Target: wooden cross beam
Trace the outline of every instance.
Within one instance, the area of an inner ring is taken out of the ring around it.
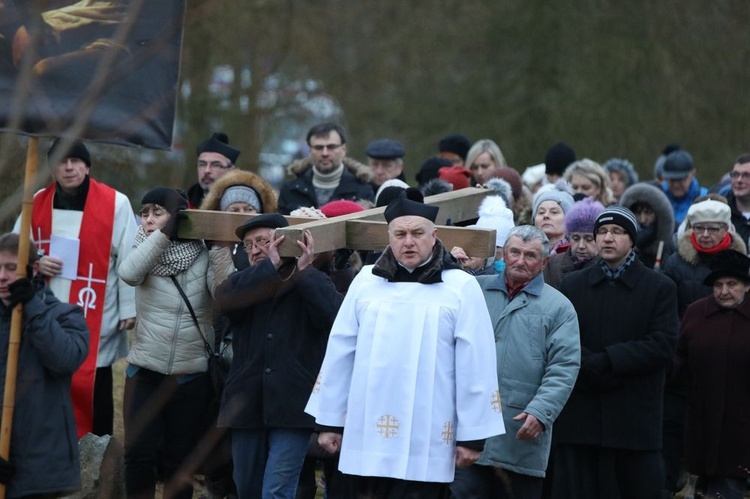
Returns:
[[[295,241],[302,240],[304,230],[311,230],[317,253],[343,248],[359,250],[383,250],[389,242],[382,207],[330,219],[315,219],[286,216],[291,226],[279,229],[276,233],[286,235],[285,241],[279,246],[280,256],[298,256],[302,253]],[[493,191],[477,188],[469,188],[427,197],[424,203],[440,207],[436,221],[438,228],[438,236],[449,250],[454,246],[462,246],[470,256],[488,257],[495,255],[495,231],[487,229],[455,227],[444,224],[465,222],[477,218],[477,212],[482,200]],[[181,239],[200,239],[238,242],[235,229],[254,215],[201,210],[186,210],[187,219],[180,221],[178,234]]]

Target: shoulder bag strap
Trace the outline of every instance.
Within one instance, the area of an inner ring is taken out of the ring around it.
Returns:
[[[192,318],[204,342],[205,349],[209,356],[213,355],[213,351],[209,343],[206,338],[203,334],[193,308],[188,298],[182,288],[179,284],[174,275],[171,275],[170,277],[175,285],[181,296],[186,304]]]

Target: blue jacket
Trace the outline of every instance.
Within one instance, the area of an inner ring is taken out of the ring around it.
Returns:
[[[662,182],[662,189],[673,207],[675,222],[678,226],[686,217],[688,209],[693,203],[695,199],[708,193],[708,189],[700,186],[696,178],[693,178],[691,182],[690,187],[686,195],[680,198],[676,198],[670,191],[668,187],[668,182]]]
[[[495,334],[498,366],[497,370],[506,434],[488,439],[478,464],[493,465],[518,473],[538,477],[545,476],[550,448],[553,424],[566,402],[574,386],[580,365],[580,350],[578,321],[574,307],[560,292],[545,283],[541,273],[513,298],[509,301],[504,273],[491,276],[477,276],[492,319]],[[533,415],[544,425],[545,431],[533,441],[519,440],[515,436],[524,422],[512,419],[523,412]]]
[[[15,474],[7,488],[9,498],[31,495],[74,491],[80,488],[80,467],[77,434],[70,392],[71,376],[85,360],[88,350],[89,333],[82,310],[78,307],[59,301],[41,280],[35,280],[38,290],[35,296],[24,306],[21,344],[20,348],[10,453],[10,461],[15,467]],[[3,396],[7,363],[7,354],[12,310],[0,301],[0,396]]]

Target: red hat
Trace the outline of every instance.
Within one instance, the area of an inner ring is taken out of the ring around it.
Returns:
[[[438,177],[443,180],[453,185],[453,191],[469,187],[470,185],[471,171],[459,165],[455,165],[450,167],[444,167],[439,169]]]
[[[319,210],[328,218],[332,218],[338,216],[346,215],[357,212],[364,211],[364,208],[356,202],[347,200],[335,200],[323,205]]]

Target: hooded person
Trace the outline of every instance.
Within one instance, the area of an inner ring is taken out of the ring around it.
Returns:
[[[594,226],[597,218],[604,209],[603,205],[592,198],[587,198],[574,204],[565,215],[566,237],[571,244],[565,252],[552,255],[547,265],[544,269],[544,278],[545,282],[559,290],[563,278],[570,273],[588,267],[597,263],[598,248],[596,244],[594,233]]]
[[[675,250],[672,242],[674,230],[674,213],[667,197],[659,188],[650,183],[642,182],[628,187],[620,198],[620,204],[629,209],[636,215],[639,223],[639,231],[636,241],[636,249],[639,258],[648,268],[656,268],[657,256],[659,256],[659,268]],[[660,243],[662,243],[662,254],[658,255]]]

